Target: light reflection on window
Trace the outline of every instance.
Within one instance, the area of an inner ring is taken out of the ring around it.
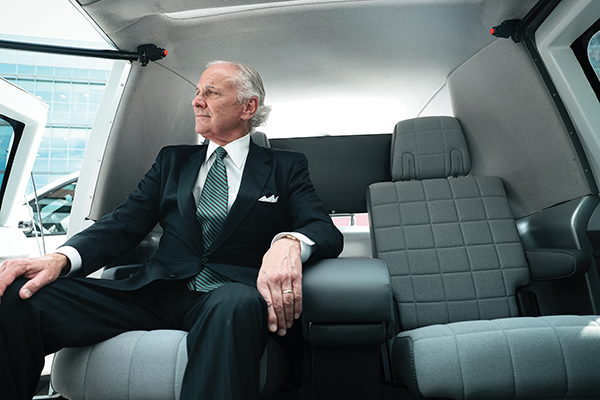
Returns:
[[[0,188],[3,182],[5,171],[7,166],[14,135],[14,130],[12,126],[7,122],[4,119],[0,118]]]
[[[588,57],[591,64],[599,80],[600,80],[600,32],[597,32],[590,40],[588,44]]]

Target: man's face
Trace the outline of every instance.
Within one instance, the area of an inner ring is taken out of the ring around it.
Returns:
[[[248,121],[257,109],[252,109],[253,100],[240,104],[237,100],[237,90],[233,84],[232,78],[237,74],[237,69],[234,65],[218,64],[207,68],[202,75],[196,89],[197,94],[192,103],[194,108],[195,118],[195,131],[204,137],[220,145],[224,145],[243,136],[248,133]]]

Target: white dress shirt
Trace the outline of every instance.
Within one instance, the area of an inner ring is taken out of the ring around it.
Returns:
[[[251,139],[249,134],[222,147],[228,152],[224,160],[227,172],[228,186],[228,211],[230,210],[237,197],[240,188],[242,176],[248,155]],[[200,168],[196,184],[193,190],[193,194],[196,204],[197,204],[209,170],[216,158],[215,151],[219,146],[213,142],[209,142],[205,160]],[[301,261],[305,262],[314,251],[315,242],[299,232],[282,232],[273,238],[272,243],[280,239],[286,235],[291,235],[300,240],[301,248]],[[78,251],[74,248],[70,246],[63,246],[55,251],[62,254],[68,258],[71,264],[70,274],[80,268],[82,263],[81,257]]]

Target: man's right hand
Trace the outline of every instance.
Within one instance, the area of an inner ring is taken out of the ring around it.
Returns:
[[[16,278],[22,276],[28,279],[19,292],[20,297],[25,300],[29,298],[44,286],[52,282],[58,278],[65,267],[69,266],[70,262],[65,255],[58,253],[51,253],[40,257],[34,258],[8,260],[0,264],[0,300],[9,285],[13,283]]]

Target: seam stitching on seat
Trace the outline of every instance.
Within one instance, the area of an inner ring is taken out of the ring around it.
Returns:
[[[567,395],[569,391],[569,375],[567,366],[566,359],[562,343],[560,337],[557,332],[555,327],[551,324],[546,320],[547,319],[542,318],[537,319],[544,322],[547,326],[551,328],[555,335],[557,339],[561,352],[561,356],[562,356],[565,374],[566,380],[566,384],[565,391],[562,397],[565,398]]]
[[[396,325],[396,316],[394,308],[394,297],[393,284],[392,277],[390,277],[389,284],[389,297],[388,295],[390,314],[391,318],[391,322],[386,329],[386,338],[388,338],[388,334],[392,334],[391,333]],[[384,260],[380,260],[381,262],[385,264]],[[387,265],[386,268],[387,270]]]
[[[177,354],[175,360],[175,366],[173,374],[173,393],[174,397],[172,398],[176,399],[178,398],[177,387],[176,389],[177,383],[177,372],[178,368],[177,368],[179,361],[179,351],[181,347],[183,342],[187,340],[187,335],[183,335],[181,338],[177,347]]]
[[[512,349],[505,330],[496,320],[493,320],[489,322],[492,322],[498,326],[502,332],[504,336],[505,341],[507,345],[509,353],[509,358],[511,366],[511,370],[513,387],[513,398],[517,398],[516,383],[516,379],[515,368],[513,360]]]
[[[451,325],[447,325],[445,326],[449,329],[453,336],[456,350],[457,351],[458,365],[462,383],[462,399],[466,399],[466,388],[461,359],[460,355],[460,351],[457,340],[457,335],[453,330]]]
[[[135,354],[135,352],[141,337],[145,335],[147,333],[142,333],[136,340],[132,350],[131,357],[129,361],[128,375],[127,388],[127,399],[131,400],[131,381],[132,369],[133,361]]]
[[[414,141],[416,149],[416,153],[420,155],[419,148],[419,144],[417,138],[417,134],[418,134],[415,120],[413,120],[412,123],[412,130],[411,135]],[[415,174],[414,179],[416,180],[420,180],[421,178],[421,159],[422,158],[418,157],[415,160]]]
[[[405,226],[403,222],[402,214],[400,204],[401,206],[400,197],[398,192],[399,188],[399,185],[395,185],[395,192],[396,196],[398,213],[400,218],[400,226],[402,233],[403,244],[404,250],[404,254],[406,258],[407,267],[410,280],[411,284],[412,296],[412,301],[414,309],[415,319],[415,326],[419,328],[419,319],[418,310],[415,291],[413,281],[413,277],[411,273],[411,267],[408,255],[408,250],[406,240]],[[422,190],[424,195],[424,190],[422,182],[419,181]]]
[[[92,353],[95,347],[93,345],[88,353],[87,360],[85,364],[85,367],[83,379],[83,387],[82,385],[84,399],[82,400],[87,400],[86,385],[88,380],[87,378],[89,367],[91,356]]]
[[[439,270],[437,274],[439,277],[441,282],[441,286],[443,294],[444,304],[445,305],[447,321],[449,322],[451,321],[450,314],[448,299],[446,292],[444,276],[441,269],[441,263],[438,248],[433,230],[433,223],[431,218],[431,214],[429,208],[429,203],[426,195],[425,203],[427,211],[429,222],[429,226],[432,237],[435,250],[436,257]],[[447,179],[445,182],[449,191],[451,192],[450,185]]]
[[[477,306],[479,316],[478,320],[482,318],[481,313],[481,308],[479,300],[479,296],[476,285],[474,280],[473,267],[469,257],[468,249],[465,238],[465,234],[462,221],[459,215],[458,208],[456,200],[457,200],[456,194],[452,183],[448,182],[450,189],[455,210],[457,215],[458,225],[462,236],[463,248],[465,249],[465,253],[467,257],[469,268],[469,272],[474,290],[475,294],[475,303]]]
[[[498,262],[498,270],[502,279],[505,291],[505,295],[501,297],[494,297],[495,299],[506,298],[507,307],[509,311],[509,316],[514,317],[511,307],[510,297],[505,275],[502,266],[498,251],[497,243],[491,224],[487,208],[484,201],[485,197],[483,194],[479,178],[474,178],[479,194],[484,213],[485,213],[485,221],[488,227],[492,242],[494,250],[495,255]]]
[[[439,127],[439,131],[441,135],[441,139],[443,148],[442,152],[444,165],[444,175],[448,178],[452,173],[452,159],[451,154],[448,150],[446,140],[445,130],[439,117],[437,117],[437,122]],[[448,157],[448,170],[446,170],[446,157]]]
[[[409,340],[411,343],[411,349],[410,353],[412,368],[413,381],[418,392],[423,396],[422,392],[420,390],[417,377],[414,353],[414,342],[412,337],[410,336],[406,336]]]

